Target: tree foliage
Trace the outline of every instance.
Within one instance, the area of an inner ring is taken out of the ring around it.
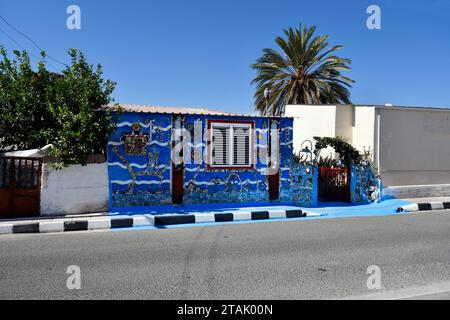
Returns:
[[[13,149],[29,149],[46,145],[50,137],[55,133],[54,129],[48,125],[52,120],[53,116],[47,105],[47,88],[53,83],[55,76],[47,71],[43,62],[39,62],[37,71],[32,70],[28,54],[25,52],[13,51],[17,59],[13,60],[9,59],[4,48],[1,47],[0,77],[0,150],[5,149],[9,147]]]
[[[91,154],[104,152],[108,138],[115,127],[111,112],[100,108],[112,102],[112,94],[116,84],[112,81],[103,79],[102,67],[88,64],[85,57],[80,51],[72,49],[68,52],[71,58],[71,63],[60,73],[51,73],[46,69],[44,61],[39,62],[36,72],[32,69],[27,52],[14,51],[15,59],[9,59],[5,49],[1,48],[2,61],[0,61],[0,138],[0,150],[11,149],[25,149],[40,148],[48,144],[54,144],[50,152],[60,160],[59,165],[78,164],[86,164],[86,157]],[[44,60],[45,53],[41,53]]]
[[[349,89],[354,82],[340,72],[350,70],[351,60],[335,55],[335,51],[341,49],[342,45],[328,46],[328,35],[320,36],[314,36],[316,27],[306,27],[301,26],[297,29],[290,28],[284,31],[285,37],[277,37],[275,41],[282,52],[268,48],[263,49],[263,55],[251,67],[256,70],[257,74],[251,84],[256,84],[256,91],[254,96],[256,109],[263,114],[268,114],[268,105],[272,107],[270,115],[283,115],[286,104],[329,104],[350,103],[350,94]],[[266,89],[270,90],[267,102],[264,95]]]
[[[350,166],[352,162],[357,163],[361,162],[362,158],[358,150],[350,144],[340,137],[314,137],[315,142],[316,140],[314,153],[317,159],[319,158],[321,150],[329,146],[333,148],[339,154],[341,159],[346,166],[346,168]]]

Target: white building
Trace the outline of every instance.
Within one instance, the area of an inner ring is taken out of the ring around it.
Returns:
[[[294,118],[294,152],[300,152],[302,141],[307,140],[314,142],[313,136],[342,137],[362,152],[370,150],[372,159],[379,169],[384,185],[389,187],[385,192],[401,197],[431,196],[450,195],[450,109],[443,108],[411,107],[384,105],[287,105],[285,115]],[[323,151],[322,155],[326,154],[333,150]]]

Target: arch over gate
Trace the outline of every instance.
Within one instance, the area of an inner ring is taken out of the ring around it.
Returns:
[[[314,137],[315,141],[316,141],[314,153],[317,159],[319,159],[321,150],[327,147],[332,147],[339,155],[342,163],[342,167],[319,167],[318,188],[319,186],[319,199],[327,201],[340,201],[351,202],[351,167],[352,163],[359,163],[361,160],[361,155],[355,148],[340,137],[333,138],[329,137]]]

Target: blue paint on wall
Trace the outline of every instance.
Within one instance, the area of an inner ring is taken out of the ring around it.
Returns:
[[[350,170],[351,174],[350,184],[351,198],[351,203],[368,203],[377,202],[381,201],[382,187],[381,180],[376,177],[370,162],[363,162],[357,165],[352,165]]]
[[[110,188],[110,208],[114,207],[145,206],[157,204],[171,204],[171,186],[170,182],[171,172],[170,144],[171,138],[171,116],[158,114],[152,115],[137,113],[125,113],[120,116],[117,129],[111,137],[108,146],[108,168]],[[147,137],[144,154],[136,155],[126,154],[124,137],[134,133]],[[139,131],[132,128],[133,124],[139,124]]]
[[[183,204],[190,205],[230,203],[265,203],[269,202],[268,185],[268,176],[263,173],[267,166],[267,159],[264,152],[268,145],[268,119],[261,117],[243,117],[192,115],[180,115],[183,119],[183,125],[185,130],[183,151],[184,161]],[[119,116],[118,127],[108,142],[108,168],[110,188],[110,211],[144,211],[153,207],[172,206],[172,162],[171,155],[172,133],[172,114],[139,113],[127,112]],[[254,167],[249,169],[210,169],[206,163],[208,138],[206,132],[210,120],[252,121],[254,128]],[[292,140],[292,118],[281,118],[280,123],[280,198],[278,202],[292,203],[291,166],[293,161]],[[201,138],[194,133],[201,126]],[[142,149],[142,141],[146,142]]]
[[[317,164],[305,162],[293,164],[291,168],[291,175],[292,177],[291,188],[293,195],[293,204],[297,206],[308,207],[313,207],[317,206],[318,200],[318,169]]]

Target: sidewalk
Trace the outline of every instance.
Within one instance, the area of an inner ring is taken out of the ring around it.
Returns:
[[[259,220],[304,218],[334,218],[394,215],[404,212],[412,212],[425,210],[442,209],[450,208],[450,197],[437,197],[433,198],[397,199],[386,199],[378,203],[360,205],[338,202],[320,202],[317,208],[307,208],[292,206],[266,206],[252,207],[238,206],[231,208],[226,208],[210,210],[191,210],[184,208],[172,211],[150,214],[146,213],[140,214],[96,213],[84,215],[77,215],[7,220],[0,221],[0,234],[25,233],[40,233],[63,232],[93,230],[124,229],[138,227],[160,227],[183,224],[241,222]]]
[[[224,222],[262,220],[302,218],[320,216],[320,214],[309,212],[293,206],[271,206],[267,207],[241,207],[229,210],[207,211],[202,212],[196,211],[180,213],[167,213],[158,215],[152,214],[135,214],[131,215],[117,214],[101,214],[83,215],[60,217],[2,221],[0,223],[0,234],[25,233],[42,233],[113,229],[139,227],[162,227],[168,225]]]

